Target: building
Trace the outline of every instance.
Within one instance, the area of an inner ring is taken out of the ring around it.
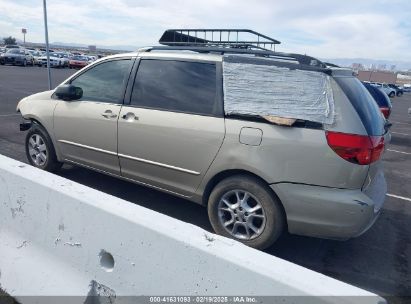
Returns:
[[[376,82],[383,83],[395,84],[397,81],[397,74],[393,72],[389,71],[358,71],[358,78],[362,81]]]

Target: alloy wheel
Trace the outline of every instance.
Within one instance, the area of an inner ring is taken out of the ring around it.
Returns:
[[[36,166],[43,166],[47,161],[48,153],[45,141],[44,140],[39,134],[33,134],[30,138],[28,144],[29,145],[28,149],[30,157],[33,162]]]
[[[262,205],[257,198],[247,191],[241,190],[231,190],[224,194],[221,198],[218,204],[218,215],[220,223],[230,235],[238,239],[245,240],[251,240],[261,235],[264,230],[266,223],[266,216]]]

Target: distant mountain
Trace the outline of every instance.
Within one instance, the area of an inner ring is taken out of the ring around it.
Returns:
[[[363,58],[331,58],[325,59],[320,59],[327,62],[336,64],[341,66],[348,67],[352,65],[354,63],[361,63],[364,67],[368,68],[374,65],[377,67],[381,65],[386,65],[387,70],[388,68],[389,70],[392,65],[395,65],[395,70],[410,70],[411,68],[411,62],[404,61],[390,60],[382,60]]]

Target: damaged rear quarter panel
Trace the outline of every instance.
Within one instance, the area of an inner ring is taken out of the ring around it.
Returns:
[[[270,184],[283,182],[307,184],[338,188],[355,189],[361,188],[368,170],[368,166],[361,166],[350,163],[339,157],[327,144],[324,130],[320,130],[279,126],[266,123],[253,122],[236,119],[226,119],[226,136],[224,142],[203,183],[202,188],[215,175],[225,170],[238,169],[248,171],[260,177]],[[262,130],[263,134],[261,145],[257,146],[246,145],[239,143],[239,135],[243,127],[258,128]]]

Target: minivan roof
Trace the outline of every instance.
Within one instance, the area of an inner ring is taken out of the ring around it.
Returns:
[[[277,61],[279,65],[286,66],[293,68],[323,72],[333,76],[348,76],[353,77],[353,72],[351,69],[324,65],[320,66],[316,65],[302,64],[297,60],[291,60],[291,58],[302,56],[305,58],[301,60],[317,60],[313,57],[297,54],[278,53],[267,51],[273,54],[278,54],[274,57],[268,57],[260,56],[260,51],[252,52],[241,52],[241,50],[222,48],[191,48],[175,47],[161,46],[159,47],[147,47],[141,48],[134,52],[113,55],[102,58],[102,59],[123,57],[127,56],[131,57],[160,58],[166,58],[185,59],[203,61],[208,61],[223,62],[223,55],[235,55],[243,57],[245,62],[247,59],[263,60],[268,58],[272,62]],[[288,59],[284,58],[288,55]],[[322,65],[321,61],[318,62]]]

